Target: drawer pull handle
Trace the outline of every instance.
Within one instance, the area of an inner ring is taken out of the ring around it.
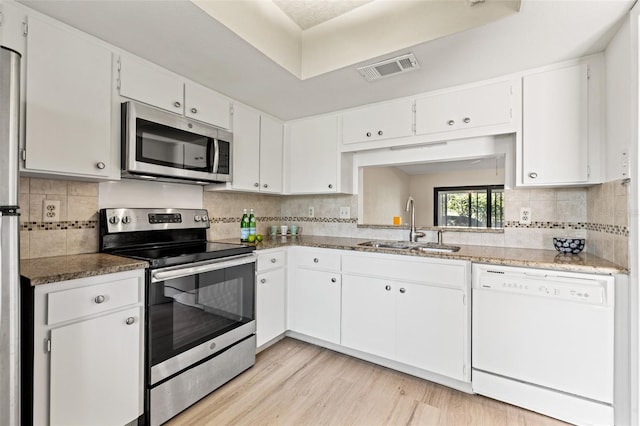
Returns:
[[[384,135],[383,134],[383,131],[381,130],[380,130],[376,133],[380,136]]]
[[[319,263],[319,259],[318,258],[314,258],[313,261],[315,263]]]
[[[95,297],[94,301],[96,304],[100,304],[104,302],[105,302],[106,299],[105,296],[101,295],[99,295]]]
[[[266,282],[266,279],[264,278],[263,278],[259,281],[263,284],[267,283]]]
[[[455,124],[455,121],[454,120],[450,120],[446,123],[450,126],[451,126]]]
[[[367,137],[371,137],[372,133],[371,135],[371,132],[367,132],[366,135]]]
[[[406,289],[404,288],[400,288],[399,292],[404,294],[406,291]]]
[[[276,258],[272,258],[271,261],[271,263],[276,263],[277,261],[277,259]]]
[[[133,317],[128,317],[126,320],[126,324],[129,325],[131,325],[135,323],[135,318]]]
[[[196,108],[191,108],[191,113],[196,114],[198,111]]]
[[[105,169],[106,166],[104,162],[98,162],[96,165],[97,168],[101,170]]]
[[[173,103],[174,107],[179,108],[181,107],[181,103],[178,101],[177,101]]]
[[[533,179],[537,178],[538,174],[535,172],[530,172],[529,175],[530,178]]]
[[[464,123],[466,124],[470,123],[471,119],[469,117],[465,117],[463,120]]]
[[[337,279],[335,278],[331,278],[331,282],[334,283],[336,283]]]
[[[385,288],[386,291],[390,291],[391,290],[391,286],[390,285],[386,285]]]

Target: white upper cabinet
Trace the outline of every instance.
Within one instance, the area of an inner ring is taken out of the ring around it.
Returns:
[[[523,121],[519,161],[519,185],[529,186],[579,185],[599,182],[599,159],[601,150],[599,132],[600,76],[595,66],[593,71],[588,63],[579,63],[569,66],[525,75],[523,79]]]
[[[237,104],[234,105],[233,120],[233,166],[232,189],[243,191],[258,191],[260,186],[259,152],[260,142],[260,114],[256,111]]]
[[[268,193],[282,193],[283,187],[283,137],[284,127],[282,122],[263,115],[260,120],[260,148],[259,152],[260,158],[260,191]]]
[[[282,122],[261,114],[257,111],[241,104],[234,104],[232,117],[233,127],[233,165],[232,169],[233,179],[230,183],[208,185],[205,190],[218,190],[258,192],[280,194],[283,189],[283,132],[284,126]]]
[[[155,65],[135,57],[123,55],[119,59],[119,73],[118,80],[119,94],[123,97],[136,100],[144,103],[225,129],[230,129],[230,103],[228,99],[212,90],[187,80]]]
[[[26,113],[22,171],[40,175],[63,175],[101,179],[119,176],[119,164],[113,160],[113,150],[117,150],[112,138],[111,51],[84,34],[60,24],[29,16],[26,53],[22,63],[26,70],[25,99]]]
[[[340,130],[340,115],[327,115],[290,122],[286,124],[286,170],[287,192],[293,194],[348,193],[352,191],[351,187],[352,163],[350,154],[340,154],[338,150]]]
[[[343,144],[374,141],[379,140],[411,136],[413,133],[413,101],[409,99],[402,99],[397,101],[388,102],[345,112],[342,116],[343,123],[342,140]]]
[[[514,87],[515,83],[511,81],[503,81],[476,87],[420,97],[416,99],[416,135],[425,135],[490,127],[507,125],[513,122]],[[478,136],[482,134],[474,132],[469,136]]]

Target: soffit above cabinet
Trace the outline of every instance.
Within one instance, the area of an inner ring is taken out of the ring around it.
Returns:
[[[371,43],[386,47],[387,54],[369,52],[348,42],[346,36],[336,36],[343,46],[354,46],[352,51],[342,52],[344,64],[332,71],[315,71],[314,77],[300,80],[279,61],[272,58],[198,7],[193,1],[103,0],[82,1],[72,0],[19,0],[23,4],[104,40],[122,49],[144,58],[239,101],[284,120],[290,120],[493,78],[602,51],[633,4],[634,0],[584,1],[562,0],[520,0],[520,12],[465,30],[459,27],[430,41],[414,40],[402,45],[390,45],[397,33],[391,24],[404,21],[391,13],[381,22],[369,17],[366,33]],[[414,52],[421,69],[372,82],[365,81],[355,68],[410,52]],[[263,5],[263,15],[273,14],[289,24],[265,38],[282,52],[298,48],[288,34],[298,34],[304,31],[271,2],[265,1],[211,2],[220,4]],[[334,25],[360,13],[380,7],[377,3],[445,3],[449,1],[402,2],[375,0],[309,29],[305,32],[333,34]],[[235,17],[252,25],[257,33],[263,21],[255,12],[250,20],[247,14]],[[494,0],[487,0],[467,9],[478,11],[491,5]],[[287,56],[289,62],[303,74],[302,62]],[[237,9],[226,7],[223,11],[228,14],[239,13]],[[336,62],[320,55],[319,62]],[[329,36],[320,35],[317,39],[324,43]],[[321,69],[311,64],[313,70]]]

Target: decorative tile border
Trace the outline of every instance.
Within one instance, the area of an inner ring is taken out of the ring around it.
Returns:
[[[517,221],[507,221],[505,224],[505,228],[516,228],[539,229],[569,229],[578,230],[582,229],[590,231],[594,231],[629,237],[629,231],[627,227],[617,225],[601,224],[586,222],[533,222],[530,224],[521,224]]]
[[[318,223],[334,223],[357,224],[357,218],[351,218],[347,219],[337,218],[316,217],[312,218],[306,217],[291,217],[275,216],[273,217],[256,217],[256,222],[295,222]],[[226,217],[222,218],[210,218],[211,223],[219,224],[222,223],[240,223],[241,219],[240,217]]]
[[[80,229],[94,229],[98,227],[98,220],[93,220],[91,221],[71,221],[49,222],[24,222],[20,224],[20,231],[30,231],[53,230]]]

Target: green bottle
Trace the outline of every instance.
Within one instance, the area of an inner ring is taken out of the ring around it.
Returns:
[[[249,220],[249,235],[256,235],[256,220],[254,214],[254,210],[252,209],[250,209]]]
[[[249,233],[249,217],[247,213],[247,209],[244,209],[240,227],[241,229],[241,240],[242,242],[246,242],[248,241]]]

